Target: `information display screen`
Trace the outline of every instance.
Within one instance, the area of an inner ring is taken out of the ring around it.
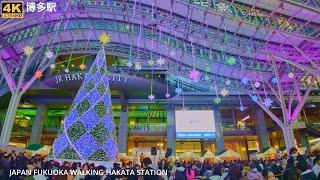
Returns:
[[[216,137],[215,126],[214,118],[214,114],[212,110],[177,110],[176,112],[175,110],[176,128],[176,138],[214,138]]]

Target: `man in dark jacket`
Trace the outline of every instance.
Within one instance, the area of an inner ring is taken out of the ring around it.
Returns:
[[[151,172],[155,170],[157,170],[152,166],[152,162],[150,158],[149,157],[145,157],[142,161],[143,167],[146,173],[147,170],[151,175],[145,174],[143,176],[144,180],[160,180],[160,177],[156,175],[152,175]]]
[[[298,153],[297,149],[294,147],[292,147],[289,152],[290,157],[287,162],[287,165],[284,172],[283,179],[285,180],[289,179],[292,180],[298,179],[299,175],[297,171],[296,166],[298,162],[299,161],[307,163],[304,157]]]
[[[279,160],[272,160],[272,163],[270,167],[270,170],[274,173],[275,177],[280,177],[283,171],[283,167],[281,165]]]
[[[308,165],[306,161],[301,161],[301,160],[296,164],[297,170],[297,171],[300,175],[300,180],[317,180],[317,178],[315,174],[309,169],[308,170]]]
[[[185,180],[187,179],[185,171],[185,169],[181,164],[180,162],[177,162],[176,166],[177,166],[175,174],[175,178],[173,179],[178,180]]]

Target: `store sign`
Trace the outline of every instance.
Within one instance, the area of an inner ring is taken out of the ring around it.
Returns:
[[[67,73],[69,74],[57,75],[55,77],[55,83],[58,84],[73,81],[82,81],[84,79],[85,75],[84,73]],[[108,80],[112,81],[116,81],[120,82],[127,83],[128,79],[128,77],[123,75],[117,74],[110,74],[106,76],[108,76]]]

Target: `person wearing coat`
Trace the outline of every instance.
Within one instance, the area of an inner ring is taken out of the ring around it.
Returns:
[[[296,168],[297,166],[297,172],[301,174],[299,176],[300,180],[317,180],[317,178],[315,174],[309,169],[308,170],[308,166],[307,162],[301,161],[301,160],[297,163]]]
[[[185,173],[185,169],[181,164],[180,162],[177,162],[176,167],[176,171],[174,175],[174,180],[186,180],[187,178]]]
[[[314,163],[314,165],[311,170],[313,171],[313,172],[316,176],[316,178],[317,176],[319,180],[320,178],[320,174],[319,176],[320,172],[320,156],[319,155],[315,158]]]
[[[299,174],[296,167],[298,162],[300,161],[302,164],[302,162],[306,164],[307,164],[305,157],[304,157],[298,153],[298,150],[294,147],[292,147],[289,152],[290,157],[287,161],[287,165],[283,174],[283,179],[286,180],[294,180],[299,179]]]
[[[263,180],[263,177],[261,173],[259,172],[257,167],[253,164],[253,165],[250,166],[250,170],[247,175],[248,180]]]

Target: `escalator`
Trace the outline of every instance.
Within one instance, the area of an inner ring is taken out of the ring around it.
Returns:
[[[311,136],[316,137],[320,137],[320,123],[309,121],[303,121],[299,120],[298,122],[297,120],[293,126],[294,129],[299,129]],[[278,130],[281,130],[279,126],[275,123],[273,122],[265,125],[267,125],[267,130],[270,132]]]
[[[306,124],[306,130],[305,132],[311,136],[318,137],[320,137],[320,124],[318,123],[307,121]]]

